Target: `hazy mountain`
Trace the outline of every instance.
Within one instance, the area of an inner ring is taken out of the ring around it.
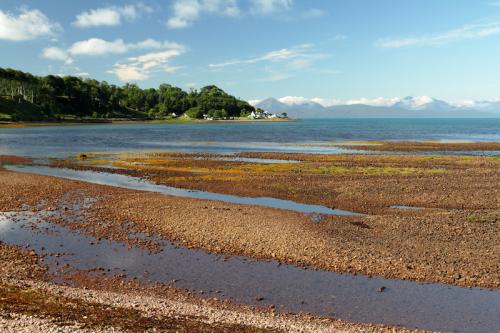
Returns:
[[[458,108],[444,101],[429,97],[417,97],[407,96],[392,106],[394,108],[409,110],[420,110],[443,111],[456,111]]]
[[[261,101],[254,106],[270,112],[277,113],[287,112],[289,105],[286,104],[281,102],[274,98],[268,98],[266,99]]]
[[[414,97],[408,96],[389,106],[376,106],[361,104],[337,105],[326,107],[318,103],[309,101],[300,103],[284,103],[274,98],[268,98],[254,105],[256,107],[261,108],[267,111],[275,113],[281,113],[286,112],[291,118],[354,118],[371,117],[392,118],[435,117],[433,118],[446,117],[466,118],[483,117],[500,117],[500,102],[472,102],[466,106],[456,106],[441,100],[429,97]]]

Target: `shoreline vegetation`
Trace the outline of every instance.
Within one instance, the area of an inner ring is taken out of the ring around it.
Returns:
[[[115,123],[119,121],[149,121],[182,122],[204,120],[240,121],[244,119],[255,120],[288,119],[286,113],[279,115],[271,114],[261,109],[255,108],[245,101],[231,95],[214,85],[205,86],[199,90],[192,89],[188,92],[168,84],[162,84],[157,88],[142,89],[135,84],[128,83],[123,86],[117,86],[106,82],[72,76],[37,76],[9,68],[5,69],[0,67],[0,123],[43,123],[47,122],[62,123]]]
[[[27,127],[50,126],[68,126],[91,125],[118,125],[141,124],[178,124],[201,123],[254,123],[293,122],[298,120],[289,118],[252,119],[244,117],[229,119],[194,119],[186,117],[179,117],[179,118],[151,120],[145,119],[88,119],[72,120],[50,121],[0,121],[0,128],[18,128]]]

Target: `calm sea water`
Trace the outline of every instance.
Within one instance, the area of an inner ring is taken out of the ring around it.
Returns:
[[[163,150],[213,152],[226,153],[245,151],[290,151],[324,153],[352,152],[328,146],[330,143],[354,140],[445,140],[490,141],[500,142],[500,119],[320,119],[278,123],[210,123],[188,124],[157,124],[57,126],[8,129],[0,129],[0,154],[8,154],[28,156],[62,156],[79,152],[106,151],[130,151]]]

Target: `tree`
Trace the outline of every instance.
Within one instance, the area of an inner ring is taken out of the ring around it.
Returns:
[[[193,107],[186,111],[186,115],[194,119],[202,119],[204,115],[204,114],[203,110],[199,107]]]
[[[35,114],[29,117],[38,118],[61,119],[67,117],[89,117],[100,118],[117,117],[162,118],[173,113],[180,115],[186,113],[193,118],[200,118],[210,111],[211,115],[217,118],[224,118],[249,114],[255,109],[245,101],[235,98],[213,84],[197,90],[186,92],[179,88],[168,84],[161,84],[158,89],[151,88],[141,89],[138,85],[128,83],[121,87],[92,79],[83,79],[73,76],[62,76],[51,75],[40,77],[8,68],[0,68],[0,110],[4,113],[12,115],[16,113],[2,100],[9,100],[9,103],[28,104],[33,105],[31,109]],[[21,120],[26,116],[22,114],[15,114]]]

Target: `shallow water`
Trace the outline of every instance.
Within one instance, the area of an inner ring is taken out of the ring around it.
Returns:
[[[91,171],[85,171],[38,166],[19,166],[9,165],[4,168],[13,171],[38,174],[59,177],[67,179],[78,180],[97,184],[106,185],[136,190],[160,193],[167,195],[200,199],[220,201],[238,204],[262,206],[288,210],[304,213],[315,213],[333,215],[363,216],[364,214],[357,213],[339,209],[334,209],[318,205],[302,204],[295,201],[264,197],[246,197],[216,193],[178,188],[162,185],[153,184],[140,178],[117,174]]]
[[[226,299],[249,305],[276,306],[277,310],[289,312],[305,312],[359,322],[368,322],[400,325],[411,328],[464,332],[496,332],[500,326],[500,292],[476,288],[464,288],[440,284],[424,284],[407,281],[392,280],[298,268],[290,265],[281,265],[273,261],[253,261],[237,255],[224,261],[222,256],[176,246],[164,240],[161,252],[153,253],[134,247],[128,249],[126,245],[113,241],[96,239],[54,224],[45,222],[32,212],[19,213],[0,213],[0,241],[10,244],[23,246],[27,244],[40,255],[52,253],[66,253],[58,257],[48,255],[44,259],[51,272],[58,274],[58,269],[68,263],[74,269],[88,270],[99,268],[108,275],[126,274],[128,278],[138,278],[143,281],[166,283],[176,280],[175,286],[196,292],[203,291],[205,295]],[[387,288],[382,292],[376,291],[382,286]],[[261,302],[256,301],[257,297],[264,297]]]
[[[5,154],[38,157],[62,157],[80,152],[127,151],[172,151],[224,153],[250,151],[271,151],[339,154],[344,153],[361,153],[346,146],[342,148],[328,146],[335,142],[375,140],[440,140],[491,141],[500,142],[500,118],[498,119],[324,119],[277,123],[229,123],[173,124],[92,125],[72,126],[58,126],[0,129],[0,154]]]
[[[393,205],[391,206],[388,207],[392,209],[411,210],[422,210],[425,208],[419,207],[410,206],[404,205]]]

